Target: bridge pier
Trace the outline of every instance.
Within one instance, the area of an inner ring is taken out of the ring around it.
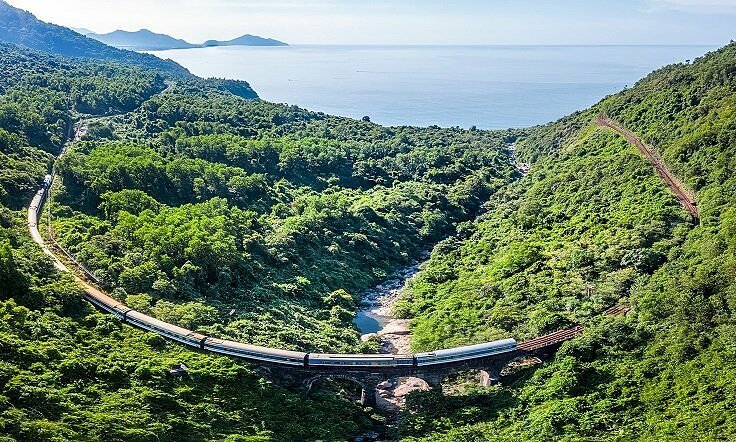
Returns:
[[[489,387],[495,383],[500,381],[500,371],[493,369],[479,369],[480,379],[480,385],[484,387]]]
[[[367,375],[362,379],[359,382],[362,388],[361,393],[361,399],[360,404],[365,407],[370,407],[375,408],[377,404],[376,393],[377,395],[377,388],[380,383],[387,379],[388,376],[377,373],[372,373]]]
[[[431,372],[419,373],[418,372],[417,377],[425,381],[430,388],[435,391],[442,392],[442,383],[447,375],[439,370],[432,370]]]
[[[376,408],[377,403],[376,396],[376,390],[374,386],[372,390],[369,388],[363,387],[361,391],[361,395],[360,406],[367,407]]]

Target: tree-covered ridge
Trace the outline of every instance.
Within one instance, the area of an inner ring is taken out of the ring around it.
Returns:
[[[3,160],[0,166],[0,202],[16,210],[27,203],[37,188],[51,161],[51,154],[55,154],[71,131],[72,122],[79,114],[91,113],[100,114],[126,112],[135,109],[144,101],[165,88],[164,79],[155,72],[113,64],[91,63],[59,58],[21,49],[11,45],[0,45],[0,88],[4,94],[0,98],[0,156]]]
[[[194,90],[186,83],[151,99],[130,115],[115,120],[102,139],[92,133],[58,164],[64,187],[56,195],[55,226],[59,238],[83,263],[109,284],[119,298],[176,323],[253,343],[282,347],[338,351],[371,350],[360,344],[358,332],[350,323],[359,294],[450,232],[455,223],[473,218],[485,199],[515,176],[505,146],[515,134],[453,129],[384,128],[368,122],[332,117],[285,106],[245,100],[213,91]]]
[[[686,220],[665,187],[651,169],[622,138],[589,125],[573,145],[561,151],[553,162],[537,162],[528,176],[495,195],[486,205],[487,213],[461,231],[466,239],[454,237],[440,243],[433,259],[412,283],[411,296],[398,308],[415,318],[413,345],[422,350],[479,342],[510,335],[520,338],[530,338],[589,319],[619,301],[639,276],[654,271],[665,259],[677,227],[687,228]]]
[[[410,288],[404,312],[415,315],[416,346],[426,347],[458,341],[458,336],[474,336],[473,341],[509,329],[521,337],[581,320],[587,327],[583,338],[565,344],[552,362],[506,379],[503,387],[453,397],[454,407],[447,409],[447,399],[426,392],[413,398],[403,432],[428,440],[729,440],[736,438],[734,414],[736,363],[734,355],[736,240],[733,147],[733,98],[736,94],[736,45],[731,45],[688,64],[673,65],[653,73],[632,88],[605,99],[594,108],[532,131],[518,145],[521,154],[534,161],[531,173],[491,199],[488,214],[466,228],[461,237],[438,246],[426,268]],[[682,181],[695,190],[702,219],[694,226],[643,159],[617,135],[591,125],[596,114],[608,114],[651,142]],[[626,318],[595,317],[603,308],[620,301],[630,303],[635,310]]]
[[[139,53],[115,48],[82,35],[68,28],[38,20],[33,14],[13,7],[4,1],[0,0],[0,41],[14,44],[28,48],[68,57],[76,57],[123,63],[133,66],[155,70],[182,78],[191,77],[190,73],[183,67],[171,60],[163,60],[152,55]]]
[[[5,46],[0,64],[8,72],[14,60],[25,60],[16,66],[14,78],[2,77],[8,92],[0,97],[0,262],[0,439],[4,441],[76,440],[135,441],[267,440],[344,439],[372,422],[366,413],[351,402],[340,389],[312,392],[308,398],[266,381],[246,365],[230,359],[196,353],[152,334],[134,330],[108,315],[96,312],[81,296],[80,289],[69,275],[60,275],[28,235],[24,208],[50,169],[53,153],[57,153],[64,139],[67,126],[79,116],[81,102],[72,97],[99,97],[98,103],[121,103],[120,96],[133,98],[129,105],[135,107],[163,86],[157,73],[109,64],[92,63],[54,57],[34,58],[37,53]],[[196,309],[160,302],[155,313],[169,321],[186,323],[189,317],[199,320],[207,316]],[[130,189],[107,199],[110,213],[137,197]],[[171,366],[182,362],[189,368],[188,374],[177,378],[170,373]],[[141,197],[142,205],[151,199]]]
[[[16,209],[28,202],[44,174],[34,169],[41,166],[47,170],[51,156],[46,156],[43,163],[37,162],[39,153],[27,146],[33,146],[51,154],[57,153],[62,143],[71,132],[73,122],[88,114],[97,115],[121,114],[135,110],[143,103],[167,88],[166,77],[155,71],[115,64],[64,58],[5,44],[0,44],[0,153],[5,161],[0,166],[0,202]],[[201,91],[212,91],[226,97],[233,94],[249,98],[247,83],[218,80],[191,79],[182,82],[181,88]],[[35,175],[28,174],[31,169]]]

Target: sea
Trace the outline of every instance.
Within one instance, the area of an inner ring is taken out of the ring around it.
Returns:
[[[151,52],[160,57],[175,60],[198,76],[236,79],[248,81],[262,99],[272,102],[285,103],[331,114],[359,118],[367,116],[376,123],[393,126],[397,125],[454,127],[492,129],[528,127],[549,122],[594,104],[606,96],[631,86],[654,69],[670,64],[692,60],[718,46],[381,46],[294,45],[286,47],[215,47]]]

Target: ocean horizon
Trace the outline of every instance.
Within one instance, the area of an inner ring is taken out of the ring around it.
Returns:
[[[294,105],[315,111],[356,118],[367,116],[376,123],[393,126],[401,125],[455,127],[475,127],[486,129],[520,128],[543,124],[590,106],[606,96],[633,84],[653,70],[666,65],[694,59],[707,51],[717,49],[717,45],[374,45],[305,44],[280,47],[237,46],[151,51],[155,55],[177,61],[196,75],[248,81],[263,100]]]

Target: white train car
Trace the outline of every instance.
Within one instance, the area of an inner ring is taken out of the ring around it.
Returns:
[[[123,320],[128,323],[137,327],[154,332],[160,335],[196,348],[203,348],[207,336],[192,331],[187,329],[164,322],[134,310],[129,310],[124,316]]]
[[[99,290],[83,282],[80,283],[84,285],[84,296],[89,302],[98,307],[113,314],[121,319],[125,320],[128,313],[132,311],[132,309],[123,304],[111,297],[105,294]]]
[[[510,352],[516,350],[516,341],[513,339],[505,339],[496,341],[485,343],[435,351],[415,354],[416,364],[418,366],[434,365],[460,361],[472,359]]]
[[[411,367],[415,364],[413,356],[409,355],[375,354],[320,354],[310,353],[308,356],[308,365],[311,367],[386,367]]]
[[[204,342],[203,349],[217,353],[253,360],[293,366],[306,366],[307,362],[307,353],[287,350],[274,349],[246,344],[232,341],[208,337]]]

